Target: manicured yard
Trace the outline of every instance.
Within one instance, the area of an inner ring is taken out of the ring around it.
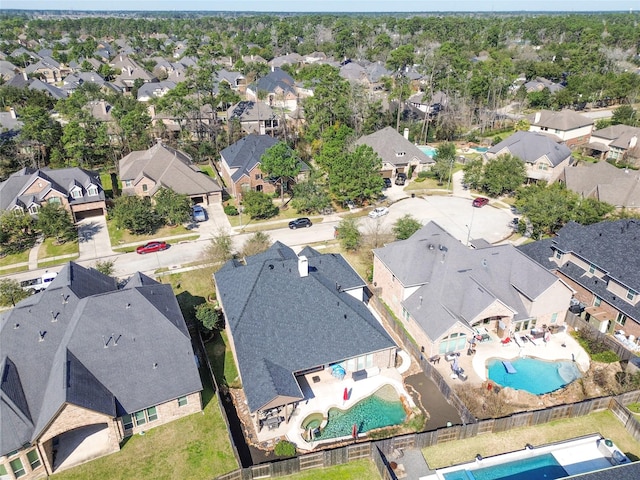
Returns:
[[[22,252],[14,254],[6,255],[0,258],[0,266],[8,266],[29,261],[29,254],[30,250],[28,249]]]
[[[46,238],[38,250],[38,259],[40,260],[53,257],[72,254],[79,255],[79,246],[77,240],[72,241],[68,241],[59,245],[56,244],[55,238]],[[59,260],[61,264],[70,260],[69,258]]]
[[[156,479],[178,480],[189,479],[210,479],[238,468],[237,463],[232,452],[225,425],[221,414],[217,396],[212,396],[212,390],[208,387],[203,393],[204,411],[146,431],[144,436],[135,435],[126,440],[120,451],[111,455],[103,457],[53,476],[57,480],[74,480],[97,479],[105,480]]]
[[[232,388],[241,388],[241,383],[233,355],[230,349],[228,339],[225,331],[221,331],[211,340],[205,345],[216,379],[219,384],[226,384]]]
[[[359,460],[350,463],[324,469],[314,469],[297,474],[281,477],[287,480],[346,480],[365,479],[374,480],[382,478],[371,460]]]
[[[111,243],[115,250],[119,244],[132,243],[143,243],[150,240],[164,238],[191,233],[192,232],[182,225],[173,227],[165,226],[148,235],[134,235],[123,229],[118,229],[113,221],[107,220],[107,226]]]
[[[445,443],[423,449],[423,454],[431,469],[440,468],[474,460],[478,453],[485,457],[513,451],[524,448],[527,443],[537,446],[591,434],[598,433],[612,439],[623,452],[633,461],[640,459],[640,443],[634,440],[610,411],[604,411],[576,418],[551,422],[540,426],[519,428],[495,434],[486,434],[463,440]]]
[[[100,172],[100,180],[103,188],[105,192],[105,196],[108,198],[113,198],[113,187],[111,178],[111,174],[108,172]],[[121,185],[119,185],[120,192],[122,188]]]

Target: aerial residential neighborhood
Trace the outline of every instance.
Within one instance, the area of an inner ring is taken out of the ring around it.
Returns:
[[[457,13],[371,11],[372,6],[356,0],[350,13],[277,11],[263,14],[243,5],[217,12],[199,11],[191,0],[169,12],[117,10],[115,6],[33,6],[10,0],[0,9],[0,480],[174,478],[233,480],[267,478],[455,480],[465,478],[640,479],[640,145],[640,55],[636,11],[584,4],[584,12],[504,13],[495,10]]]

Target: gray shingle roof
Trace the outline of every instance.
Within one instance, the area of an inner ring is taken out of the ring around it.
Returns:
[[[278,139],[267,135],[250,134],[221,151],[221,156],[229,167],[231,169],[238,169],[230,176],[234,182],[244,175],[249,173],[254,167],[260,163],[261,157],[267,149],[278,143]]]
[[[513,310],[515,320],[529,317],[521,297],[534,300],[558,281],[555,276],[510,245],[493,246],[477,250],[467,248],[434,222],[430,222],[407,240],[395,242],[374,251],[374,255],[392,272],[405,288],[415,286],[419,288],[402,303],[431,339],[437,339],[458,321],[466,325],[488,306],[497,300]]]
[[[140,274],[119,291],[114,279],[71,262],[66,265],[46,290],[22,301],[12,310],[4,313],[0,325],[0,364],[2,368],[0,390],[0,453],[6,453],[34,441],[65,403],[75,404],[112,416],[133,412],[202,390],[187,329],[170,286],[157,283]]]
[[[264,91],[272,93],[279,89],[286,93],[295,93],[294,85],[295,81],[290,75],[280,68],[276,68],[271,72],[270,72],[265,76],[259,79],[256,83],[252,85],[252,90],[256,92],[263,90]]]
[[[584,198],[592,197],[617,207],[640,208],[640,175],[638,171],[618,168],[605,161],[601,161],[594,164],[587,163],[565,168],[564,173],[564,178],[567,188],[579,194]]]
[[[383,162],[398,166],[401,165],[406,165],[411,162],[417,162],[421,164],[429,164],[434,163],[434,160],[423,152],[392,127],[386,127],[376,132],[362,137],[356,141],[356,145],[368,145],[380,156]]]
[[[569,109],[563,109],[565,110],[557,111],[541,110],[540,112],[529,115],[526,119],[530,121],[531,125],[540,126],[563,131],[567,131],[594,124],[593,119]],[[535,121],[538,114],[540,114],[540,118],[537,122]]]
[[[203,173],[191,163],[191,158],[182,152],[162,144],[158,143],[146,151],[133,151],[119,161],[120,169],[120,179],[125,180],[130,180],[137,184],[144,176],[150,178],[156,182],[156,187],[151,193],[152,195],[163,186],[171,189],[178,193],[188,195],[199,195],[222,191],[220,187],[215,180]]]
[[[571,156],[571,151],[566,145],[557,142],[543,133],[524,131],[518,131],[513,134],[489,149],[486,154],[499,155],[509,153],[527,163],[533,163],[541,158],[546,156],[554,167]]]
[[[238,364],[250,411],[256,411],[278,396],[297,398],[304,397],[293,375],[303,370],[344,360],[352,357],[393,347],[393,341],[363,303],[349,294],[346,290],[363,286],[364,282],[337,254],[321,254],[308,249],[309,276],[301,277],[298,270],[298,259],[292,250],[277,242],[258,260],[249,258],[246,267],[231,260],[214,275],[235,347]]]
[[[15,205],[19,205],[23,207],[28,207],[28,202],[40,203],[46,194],[50,192],[50,189],[44,190],[36,197],[32,195],[23,195],[25,189],[39,178],[51,183],[51,188],[66,196],[70,206],[91,202],[104,201],[105,198],[99,175],[94,172],[76,167],[61,169],[52,169],[48,168],[36,169],[27,167],[15,172],[6,180],[0,184],[0,209],[5,210]],[[82,186],[82,196],[75,198],[71,197],[70,190],[75,186]],[[91,185],[96,185],[99,195],[89,196],[87,188]]]

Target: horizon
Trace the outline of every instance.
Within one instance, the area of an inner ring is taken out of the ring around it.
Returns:
[[[469,0],[461,0],[452,5],[448,3],[444,9],[423,0],[407,0],[397,4],[379,0],[354,0],[347,2],[340,0],[326,0],[322,2],[309,2],[303,6],[298,5],[292,9],[292,3],[281,0],[273,0],[269,2],[262,0],[246,0],[240,4],[235,0],[218,0],[213,8],[210,2],[201,0],[182,0],[180,9],[175,8],[176,2],[169,0],[113,0],[107,4],[94,0],[49,0],[44,7],[42,0],[2,0],[1,13],[16,11],[26,12],[30,11],[49,12],[59,11],[84,13],[99,12],[143,12],[188,13],[204,12],[221,13],[270,13],[274,14],[291,13],[379,13],[422,13],[426,14],[465,13],[593,13],[634,13],[633,7],[639,5],[633,0],[612,0],[604,4],[595,0],[570,0],[562,3],[560,9],[557,0],[541,0],[530,7],[514,8],[513,3],[505,0],[493,0],[489,2],[480,2]]]

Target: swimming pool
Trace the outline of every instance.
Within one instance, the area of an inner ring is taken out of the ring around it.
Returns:
[[[579,378],[581,375],[575,363],[568,361],[558,361],[552,362],[531,358],[520,358],[509,361],[517,373],[508,374],[502,359],[492,359],[487,361],[488,373],[488,378],[499,385],[519,390],[524,390],[536,395],[548,393],[559,389]]]
[[[519,460],[493,466],[475,469],[465,469],[443,474],[445,480],[496,480],[500,479],[519,480],[537,480],[541,479],[550,480],[562,478],[568,476],[567,471],[560,465],[552,454],[548,453],[536,457]]]
[[[422,145],[417,147],[424,153],[429,156],[433,158],[435,155],[437,150],[436,149],[436,148],[426,145]]]
[[[474,147],[471,149],[479,153],[484,153],[488,151],[489,149],[489,147]]]
[[[401,424],[406,418],[405,410],[394,388],[387,384],[369,397],[362,400],[346,411],[338,408],[330,408],[328,412],[328,420],[327,425],[314,435],[314,440],[322,440],[348,436],[352,435],[353,426],[356,425],[359,434],[374,429]],[[312,414],[302,422],[303,427],[318,420],[317,414]]]

